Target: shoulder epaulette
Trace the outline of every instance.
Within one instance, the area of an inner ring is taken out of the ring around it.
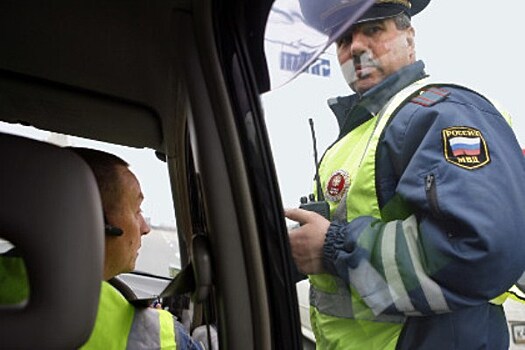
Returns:
[[[421,105],[427,107],[431,106],[445,99],[450,93],[449,91],[443,88],[435,86],[422,89],[420,93],[417,97],[412,98],[410,102]]]

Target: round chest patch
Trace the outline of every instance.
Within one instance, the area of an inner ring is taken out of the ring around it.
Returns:
[[[331,201],[337,202],[341,200],[350,184],[350,179],[349,175],[346,171],[341,169],[334,172],[330,177],[327,184],[325,193],[325,197]]]

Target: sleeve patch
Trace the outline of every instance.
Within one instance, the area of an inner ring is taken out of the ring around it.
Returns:
[[[437,87],[429,87],[421,91],[419,95],[411,99],[411,102],[417,104],[421,105],[425,107],[429,107],[445,99],[450,93],[449,91],[443,88]]]
[[[462,126],[454,126],[442,130],[443,150],[446,161],[462,168],[470,170],[479,169],[490,162],[490,158],[488,146],[481,132],[474,128]]]

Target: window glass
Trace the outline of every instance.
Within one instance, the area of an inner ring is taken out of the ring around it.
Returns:
[[[359,15],[363,13],[373,4],[374,0],[356,0],[343,2],[342,7],[340,1],[296,0],[276,0],[273,4],[267,23],[265,34],[265,50],[272,89],[277,88],[288,82],[305,70],[310,74],[325,75],[327,69],[326,60],[318,58],[320,54],[336,39],[339,34],[344,33]],[[338,9],[339,16],[328,15],[335,13],[334,9]]]

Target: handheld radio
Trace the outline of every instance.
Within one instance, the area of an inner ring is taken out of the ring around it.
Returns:
[[[316,189],[317,195],[317,201],[314,194],[312,193],[308,196],[303,196],[300,200],[300,204],[299,208],[306,210],[313,211],[321,215],[329,220],[330,218],[330,208],[328,203],[324,199],[324,195],[322,189],[319,175],[318,164],[318,156],[317,152],[316,139],[313,119],[309,117],[309,122],[312,136],[314,156],[315,174]]]

